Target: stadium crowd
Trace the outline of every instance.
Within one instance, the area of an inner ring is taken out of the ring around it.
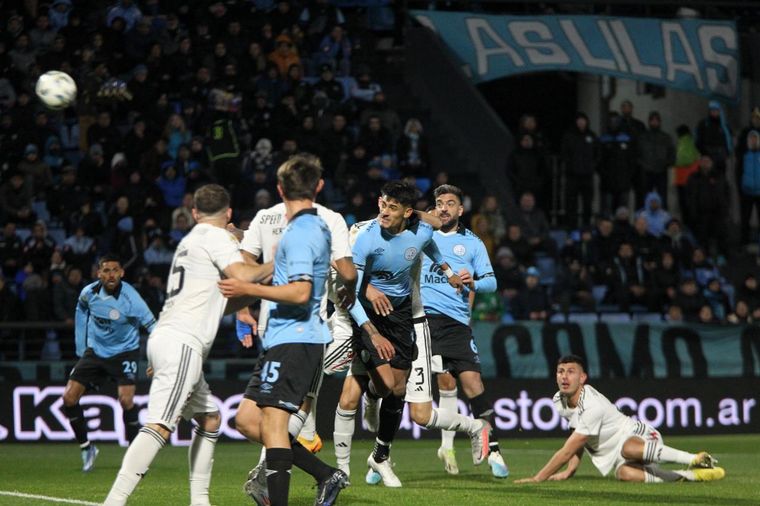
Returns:
[[[374,48],[378,32],[394,32],[393,12],[385,7],[340,8],[323,0],[231,3],[134,1],[120,0],[106,9],[93,2],[54,0],[48,4],[4,2],[0,32],[0,264],[0,320],[58,321],[71,323],[79,290],[93,276],[96,257],[111,250],[121,257],[130,280],[156,315],[163,304],[166,278],[175,245],[193,226],[191,193],[205,182],[218,181],[233,193],[234,220],[240,227],[276,200],[275,167],[298,151],[320,155],[327,174],[323,201],[345,215],[348,224],[372,217],[381,185],[389,179],[408,178],[420,187],[419,209],[432,205],[432,189],[449,180],[444,167],[432,167],[424,125],[414,117],[402,118],[388,102],[378,79]],[[760,291],[752,274],[734,289],[720,270],[730,253],[727,234],[730,198],[726,167],[735,165],[740,189],[742,243],[749,244],[751,211],[760,205],[760,108],[753,111],[751,124],[733,139],[720,105],[712,102],[704,120],[693,128],[679,126],[676,139],[660,129],[661,117],[652,111],[646,124],[634,116],[631,102],[624,102],[620,113],[610,113],[606,131],[597,136],[581,112],[558,144],[552,147],[541,131],[537,117],[526,114],[515,129],[516,146],[508,172],[518,203],[518,213],[507,217],[495,196],[467,202],[464,221],[486,244],[498,278],[499,294],[478,299],[474,315],[483,320],[516,319],[544,320],[559,312],[656,312],[673,321],[742,323],[760,319]],[[34,84],[40,74],[56,68],[73,75],[79,87],[77,106],[58,113],[47,110],[35,99]],[[549,155],[561,157],[567,178],[565,222],[549,228]],[[668,202],[668,171],[674,166],[678,202]],[[595,195],[594,174],[600,176],[600,195]],[[600,202],[598,217],[591,213],[595,198]],[[636,208],[627,207],[632,191]]]

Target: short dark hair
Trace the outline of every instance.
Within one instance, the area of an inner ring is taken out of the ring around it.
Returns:
[[[577,355],[573,354],[569,354],[563,356],[558,359],[557,364],[558,366],[562,364],[574,363],[580,365],[584,373],[587,371],[586,363],[584,359]]]
[[[117,254],[113,253],[107,253],[100,257],[98,261],[98,267],[102,267],[104,263],[111,262],[115,262],[120,264],[121,266],[121,261],[119,256]]]
[[[417,199],[417,192],[416,187],[408,183],[401,181],[390,181],[383,186],[381,190],[381,195],[384,197],[395,200],[405,207],[413,207]]]
[[[447,194],[452,194],[456,196],[460,204],[463,202],[463,194],[462,190],[458,187],[454,185],[448,184],[444,184],[437,187],[434,191],[434,197],[437,199],[440,195]]]
[[[320,181],[322,176],[322,168],[320,160],[317,156],[306,153],[301,153],[291,157],[278,168],[277,173],[277,179],[285,198],[289,200],[314,199]]]
[[[193,195],[194,207],[198,212],[207,215],[214,215],[227,209],[230,205],[230,196],[226,189],[217,184],[206,184],[197,189]]]

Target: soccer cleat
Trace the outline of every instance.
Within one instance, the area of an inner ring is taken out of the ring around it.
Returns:
[[[81,450],[81,455],[83,464],[82,471],[87,472],[91,471],[94,466],[94,463],[99,453],[98,447],[91,443],[87,448]]]
[[[448,474],[455,475],[459,473],[458,465],[456,459],[455,451],[453,448],[447,449],[439,447],[437,454],[438,458],[443,461],[445,470]]]
[[[378,463],[371,454],[366,461],[371,470],[373,470],[380,476],[383,483],[386,487],[393,488],[397,488],[402,487],[402,484],[393,471],[390,458]]]
[[[342,471],[336,469],[330,477],[318,484],[317,496],[315,500],[315,506],[332,506],[335,502],[341,490],[349,485],[348,476]]]
[[[363,415],[363,419],[368,431],[373,433],[377,432],[379,424],[379,399],[370,399],[365,392],[362,397]]]
[[[496,451],[492,451],[488,457],[488,463],[491,469],[492,475],[497,478],[507,478],[509,475],[509,470],[500,452]]]
[[[323,443],[320,436],[316,432],[312,440],[306,439],[299,435],[297,441],[309,451],[314,454],[318,453],[323,447]]]
[[[714,468],[718,461],[708,453],[703,451],[698,453],[697,453],[692,461],[689,465],[688,469],[701,468]]]
[[[269,498],[265,462],[261,462],[249,472],[248,479],[244,485],[244,492],[259,506],[270,506],[271,503]]]
[[[380,474],[379,474],[371,468],[369,468],[365,476],[365,483],[369,485],[376,485],[382,481]]]
[[[470,433],[473,463],[475,466],[482,464],[487,459],[489,452],[489,446],[491,426],[487,421],[480,419],[478,420],[481,424],[480,427],[477,431]]]
[[[725,469],[718,467],[711,468],[698,468],[691,471],[694,477],[694,481],[714,481],[723,479],[725,476]]]

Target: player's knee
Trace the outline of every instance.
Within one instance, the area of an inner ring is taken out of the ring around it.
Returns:
[[[145,426],[152,429],[160,435],[165,441],[169,441],[171,435],[171,431],[166,427],[162,425],[153,423],[149,423]]]
[[[627,440],[623,445],[621,452],[622,457],[626,460],[631,461],[641,461],[643,458],[643,452],[644,446],[643,442],[640,438],[636,438],[632,437]]]
[[[346,410],[356,410],[358,407],[360,398],[348,392],[343,392],[340,397],[339,401],[339,405],[341,409]]]
[[[130,394],[120,395],[118,399],[121,406],[123,410],[127,410],[131,409],[134,405],[134,395]]]
[[[404,383],[402,384],[398,384],[396,385],[392,388],[390,393],[391,393],[395,396],[400,398],[404,398],[406,394],[406,384]]]
[[[432,407],[431,403],[409,403],[410,414],[413,421],[417,424],[421,426],[425,426],[429,423],[432,411]]]
[[[448,374],[438,374],[438,383],[439,389],[446,390],[452,390],[456,389],[457,383],[456,385],[456,380],[452,375]]]
[[[221,417],[219,411],[199,414],[194,417],[197,422],[202,429],[208,432],[215,432],[220,429],[221,423]]]
[[[636,469],[626,465],[623,465],[617,469],[616,474],[616,478],[621,481],[638,481],[639,476],[640,472]]]
[[[260,421],[259,417],[249,415],[245,413],[238,412],[235,418],[236,429],[245,437],[250,440],[259,440],[259,433]]]

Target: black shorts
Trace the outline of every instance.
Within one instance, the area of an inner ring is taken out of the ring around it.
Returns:
[[[395,350],[395,355],[390,361],[380,358],[375,347],[372,343],[369,334],[362,328],[361,337],[357,342],[357,354],[367,369],[374,369],[383,364],[390,364],[393,369],[409,370],[417,354],[413,321],[411,298],[407,298],[387,316],[378,315],[371,309],[367,309],[367,314],[370,320],[381,334],[392,343]]]
[[[98,390],[104,380],[109,379],[116,382],[119,386],[126,385],[135,385],[137,377],[140,354],[139,349],[121,353],[108,358],[103,358],[96,355],[92,349],[88,348],[71,371],[68,379],[81,383],[89,390]]]
[[[313,389],[313,385],[321,379],[324,344],[289,343],[275,346],[265,351],[258,360],[251,378],[245,390],[244,397],[254,401],[261,407],[276,407],[294,413],[298,411],[306,396]]]
[[[434,314],[427,316],[431,337],[431,356],[441,355],[443,368],[455,375],[464,371],[470,371],[481,372],[480,359],[472,334],[471,328],[454,319],[447,316]]]

